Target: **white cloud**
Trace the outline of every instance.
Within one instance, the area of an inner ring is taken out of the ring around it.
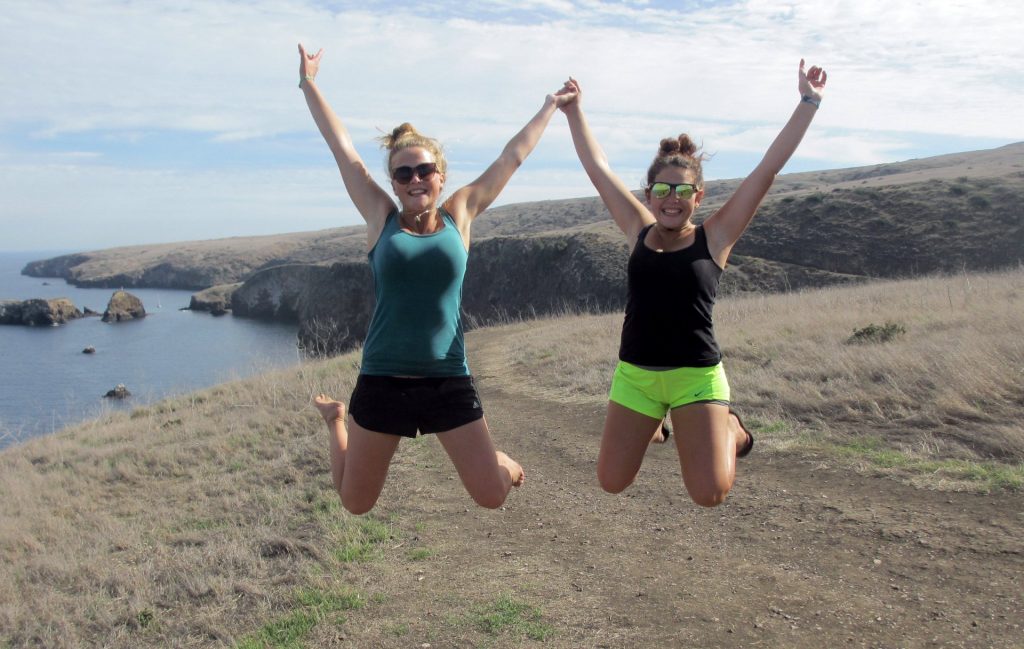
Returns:
[[[1008,0],[980,4],[931,0],[906,4],[879,0],[807,2],[760,0],[717,4],[562,0],[503,1],[481,5],[440,0],[427,4],[301,0],[211,1],[201,3],[56,0],[7,2],[0,23],[0,75],[7,89],[0,96],[0,142],[5,206],[58,223],[62,215],[85,213],[97,223],[145,206],[171,218],[173,209],[196,215],[193,238],[205,238],[203,227],[265,227],[282,222],[271,213],[294,199],[288,187],[302,187],[323,202],[309,205],[310,224],[289,229],[327,227],[345,198],[298,90],[296,41],[326,49],[319,85],[348,126],[372,170],[382,168],[371,138],[405,120],[447,143],[455,175],[475,176],[570,73],[582,82],[590,122],[620,175],[629,180],[645,167],[660,137],[686,131],[716,152],[717,177],[729,176],[731,156],[746,161],[762,152],[796,104],[796,66],[801,56],[826,66],[831,76],[822,110],[797,155],[831,167],[867,164],[914,156],[911,143],[923,139],[1007,141],[1024,139],[1024,122],[1017,114],[1024,101],[1022,6]],[[546,137],[521,175],[536,173],[562,182],[513,180],[501,201],[577,187],[580,176],[561,115],[555,115]],[[150,147],[154,132],[194,140],[202,171],[181,156],[172,160]],[[129,168],[118,152],[129,144],[137,157],[151,155],[144,170]],[[145,238],[147,231],[129,222],[111,229]],[[245,169],[236,160],[253,155],[267,170]],[[214,180],[243,189],[218,193]],[[152,235],[163,238],[161,222],[152,222]],[[235,221],[223,213],[250,214]],[[324,178],[312,189],[309,177]]]
[[[795,65],[802,53],[834,71],[827,104],[837,127],[903,129],[1001,136],[1009,129],[1024,137],[1024,125],[995,123],[990,115],[1007,116],[997,105],[1018,106],[1024,92],[1016,65],[1024,51],[1013,27],[1024,15],[1016,4],[896,3],[878,1],[777,4],[760,0],[691,10],[668,21],[664,12],[633,4],[559,1],[530,3],[568,17],[617,16],[613,26],[579,19],[530,24],[409,15],[407,5],[374,14],[356,11],[337,13],[310,4],[209,2],[188,4],[105,2],[18,3],[4,28],[2,73],[17,90],[0,103],[4,123],[43,120],[49,134],[106,128],[174,128],[215,133],[279,133],[299,129],[308,117],[295,108],[297,69],[296,40],[326,47],[322,85],[344,115],[441,114],[448,110],[484,119],[505,103],[551,91],[571,72],[593,90],[595,107],[638,113],[677,111],[759,123],[795,95]],[[999,94],[1000,102],[978,102],[968,111],[964,99]]]

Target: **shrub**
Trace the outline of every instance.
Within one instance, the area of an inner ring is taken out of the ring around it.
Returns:
[[[882,343],[890,341],[906,333],[906,328],[901,324],[888,322],[880,326],[872,323],[862,328],[855,329],[853,333],[846,341],[847,344],[855,344]]]
[[[975,209],[988,209],[990,206],[990,202],[983,196],[976,195],[969,197],[968,202],[969,206]]]

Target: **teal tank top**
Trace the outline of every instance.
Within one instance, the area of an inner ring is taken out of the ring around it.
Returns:
[[[440,213],[444,227],[436,232],[424,235],[412,234],[401,229],[398,211],[389,214],[380,237],[368,255],[374,279],[376,303],[364,347],[361,373],[367,375],[433,377],[470,375],[466,359],[461,311],[462,286],[469,255],[453,219],[443,208]]]

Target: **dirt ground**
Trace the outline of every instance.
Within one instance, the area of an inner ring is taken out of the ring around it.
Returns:
[[[837,470],[825,459],[773,452],[762,447],[740,463],[738,481],[724,506],[706,510],[691,503],[682,486],[676,454],[672,445],[652,446],[637,482],[621,495],[604,494],[595,481],[595,462],[604,408],[594,404],[575,405],[525,398],[506,382],[487,379],[507,369],[491,367],[490,338],[477,333],[469,350],[494,436],[527,469],[527,485],[510,495],[502,510],[477,508],[463,491],[439,445],[432,439],[400,449],[377,511],[416,531],[401,543],[432,550],[427,561],[374,562],[354,570],[351,581],[368,592],[387,592],[381,603],[354,613],[343,629],[324,630],[311,646],[447,647],[452,646],[643,647],[1023,647],[1021,577],[1024,573],[1024,494],[1009,492],[986,495],[921,490],[887,478]],[[465,622],[468,609],[504,594],[535,607],[552,633],[541,643],[521,633],[482,634]]]

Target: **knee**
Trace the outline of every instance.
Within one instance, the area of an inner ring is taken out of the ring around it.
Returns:
[[[507,490],[500,488],[491,488],[483,490],[474,490],[471,494],[474,501],[480,506],[489,509],[499,509],[504,503],[507,496]]]
[[[714,488],[695,491],[691,490],[690,495],[693,502],[703,507],[711,508],[719,505],[724,502],[730,489]]]
[[[352,514],[357,515],[361,515],[370,511],[374,506],[376,501],[341,494],[341,500],[343,505],[346,510]]]
[[[614,472],[604,471],[598,469],[598,480],[601,487],[606,493],[616,494],[620,493],[630,486],[633,480],[627,476],[623,476]]]

